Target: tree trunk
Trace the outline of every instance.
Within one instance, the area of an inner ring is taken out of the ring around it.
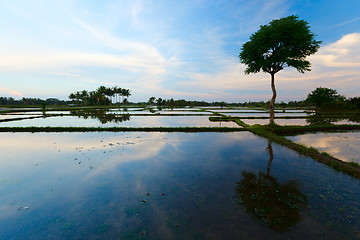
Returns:
[[[272,71],[271,76],[271,86],[273,94],[273,95],[270,102],[270,124],[275,124],[274,117],[275,116],[274,111],[274,107],[276,96],[276,91],[274,81],[275,72],[274,74]]]
[[[269,160],[267,166],[267,175],[269,178],[270,174],[270,170],[273,159],[273,153],[272,144],[271,140],[268,140],[268,145],[267,149],[269,153]]]

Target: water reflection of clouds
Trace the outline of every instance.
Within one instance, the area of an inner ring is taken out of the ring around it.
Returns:
[[[293,119],[275,119],[275,123],[279,125],[307,125],[306,119],[304,118],[295,119],[297,118]],[[243,122],[250,125],[257,124],[259,124],[264,125],[269,124],[269,119],[242,119]]]
[[[130,133],[90,132],[88,133],[7,133],[1,134],[0,143],[5,143],[7,138],[12,141],[6,146],[0,145],[0,150],[5,152],[7,156],[0,167],[0,230],[5,230],[9,234],[19,234],[19,239],[25,239],[29,234],[38,234],[38,239],[50,235],[61,238],[85,238],[94,239],[127,238],[121,235],[124,225],[136,238],[143,229],[156,239],[177,237],[191,240],[193,236],[186,233],[199,231],[216,239],[222,239],[225,233],[227,239],[248,235],[258,239],[279,237],[241,211],[237,205],[234,189],[234,184],[240,180],[242,170],[257,172],[266,171],[269,155],[265,150],[267,141],[248,132],[218,133],[148,133],[134,132]],[[347,204],[359,208],[357,182],[346,176],[340,178],[334,171],[310,159],[301,159],[291,150],[273,144],[274,152],[274,160],[271,167],[273,176],[283,183],[290,179],[295,179],[304,183],[304,194],[311,194],[309,209],[310,213],[304,212],[306,219],[283,235],[284,238],[306,237],[315,235],[319,231],[329,233],[324,223],[328,220],[337,224],[352,212],[343,206]],[[319,206],[339,212],[341,216],[323,213]],[[110,232],[94,233],[104,223],[108,224]],[[18,160],[29,165],[12,167],[12,162],[8,158]],[[320,198],[319,194],[325,195],[329,200],[315,203],[314,199]],[[355,224],[345,230],[358,229],[358,218],[355,214]],[[342,198],[338,193],[345,190],[350,192]],[[315,228],[308,228],[313,222],[320,225]],[[28,210],[16,210],[22,206],[30,207]],[[25,150],[16,150],[24,144],[27,146]],[[337,211],[337,207],[344,207],[344,212]],[[328,193],[330,184],[333,192]],[[65,231],[64,226],[72,226]],[[314,214],[320,218],[311,218]],[[41,164],[35,166],[39,160]]]
[[[127,133],[127,140],[119,145],[114,146],[111,151],[106,153],[106,161],[102,162],[101,168],[96,168],[92,171],[88,173],[84,180],[85,182],[89,178],[107,171],[111,171],[115,169],[120,165],[126,163],[146,160],[147,159],[156,156],[167,143],[165,138],[166,133],[156,132],[151,133],[141,133],[141,138],[137,138],[138,133]],[[115,144],[119,142],[119,139],[115,138],[106,140],[111,144]],[[121,147],[123,151],[119,154],[113,151],[114,148],[120,150]]]
[[[307,134],[297,135],[299,136],[287,137],[295,142],[299,142],[306,145],[309,145],[322,151],[328,152],[330,154],[344,161],[354,161],[360,163],[360,132],[343,132],[339,133],[325,133]]]
[[[39,133],[35,134],[21,133],[2,133],[0,140],[0,148],[3,156],[1,160],[2,167],[0,171],[1,175],[0,189],[2,193],[0,208],[2,212],[0,219],[4,219],[16,213],[16,209],[20,206],[31,206],[30,210],[45,208],[37,202],[55,201],[53,191],[61,192],[75,202],[85,198],[89,188],[95,187],[88,184],[90,183],[99,184],[98,179],[116,170],[121,164],[149,159],[157,155],[166,143],[165,133],[69,133],[65,134],[51,133]],[[80,191],[76,188],[80,183],[83,187]],[[117,150],[124,150],[120,156]],[[27,191],[18,191],[25,188]],[[88,166],[93,166],[92,170]],[[13,207],[8,206],[13,203]]]
[[[238,127],[237,123],[231,122],[210,122],[208,116],[131,116],[130,121],[126,121],[118,123],[109,123],[103,124],[96,119],[86,119],[80,118],[73,116],[60,116],[58,117],[52,117],[33,119],[27,119],[19,121],[4,122],[0,124],[3,127],[27,127],[31,126],[44,127],[50,126],[48,127],[216,127],[220,126],[225,127]]]

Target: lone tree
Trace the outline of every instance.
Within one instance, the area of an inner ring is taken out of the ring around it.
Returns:
[[[307,95],[307,99],[304,101],[311,104],[317,108],[336,108],[339,102],[345,102],[346,98],[338,93],[335,89],[326,88],[319,87],[317,88]]]
[[[301,73],[303,73],[310,70],[311,63],[305,60],[306,57],[315,53],[316,53],[320,46],[321,41],[316,41],[315,38],[316,35],[310,31],[309,24],[303,20],[299,20],[297,16],[294,15],[271,21],[268,25],[260,26],[260,29],[251,36],[249,41],[243,44],[239,56],[240,62],[246,64],[245,74],[256,73],[262,71],[271,74],[271,86],[273,94],[270,104],[270,124],[274,124],[274,105],[276,97],[276,92],[274,80],[275,74],[285,67],[294,67]]]

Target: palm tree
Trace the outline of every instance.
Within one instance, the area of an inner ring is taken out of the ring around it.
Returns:
[[[108,87],[109,94],[111,98],[111,102],[112,104],[116,103],[116,87],[110,87],[109,89]]]
[[[81,92],[77,91],[76,93],[75,91],[75,98],[78,103],[81,98]]]
[[[95,100],[98,105],[100,105],[105,102],[105,98],[104,94],[100,93],[102,92],[96,91],[94,95]]]
[[[69,95],[69,99],[73,101],[74,99],[75,101],[76,97],[74,93],[72,93]],[[24,98],[23,97],[23,99],[24,99]]]
[[[81,98],[84,103],[84,105],[87,105],[88,100],[89,96],[87,91],[85,90],[84,89],[81,93]]]
[[[112,93],[112,97],[114,97],[114,104],[116,104],[117,100],[117,86],[111,88]]]
[[[95,91],[91,91],[90,93],[89,91],[89,100],[90,104],[95,105],[96,103],[95,94],[96,92]]]
[[[111,98],[112,100],[112,97],[114,94],[112,90],[113,89],[109,87],[108,89],[107,87],[104,94],[109,97],[109,100],[112,104]]]
[[[119,100],[118,101],[120,105],[120,99],[122,95],[122,88],[118,87],[116,89],[116,93],[118,94]]]
[[[98,87],[96,91],[102,94],[105,94],[107,88],[105,86],[101,86],[99,87]]]
[[[122,89],[122,96],[125,97],[127,97],[123,100],[124,104],[126,99],[127,100],[126,98],[130,96],[131,95],[131,91],[128,89]]]

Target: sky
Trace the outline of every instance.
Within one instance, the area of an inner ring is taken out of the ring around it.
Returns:
[[[267,24],[274,19],[294,15],[308,22],[312,32],[316,34],[316,40],[323,41],[317,53],[307,58],[312,64],[312,71],[302,74],[291,68],[286,68],[275,75],[275,83],[278,93],[277,101],[304,100],[308,93],[318,87],[333,88],[346,97],[360,96],[360,0],[354,0],[194,0],[106,0],[102,1],[88,0],[0,0],[0,96],[18,99],[23,97],[32,98],[56,98],[67,100],[70,93],[82,90],[92,91],[102,85],[109,87],[115,86],[130,89],[132,94],[129,100],[133,102],[146,101],[152,96],[156,98],[235,102],[268,101],[272,96],[269,74],[261,73],[244,75],[245,65],[241,64],[238,57],[241,47],[260,26]]]

